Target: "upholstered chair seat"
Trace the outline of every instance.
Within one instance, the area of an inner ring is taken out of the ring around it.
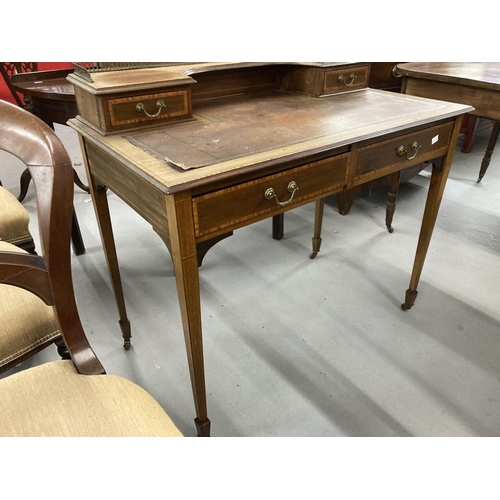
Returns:
[[[29,230],[29,214],[15,196],[2,186],[0,186],[0,241],[4,241],[20,247],[31,253],[34,253],[34,244],[32,236]]]
[[[52,306],[48,306],[39,298],[33,294],[21,288],[0,284],[0,373],[14,366],[35,353],[62,338],[58,323]],[[0,251],[27,253],[23,250],[7,242],[0,241]]]
[[[80,375],[71,361],[60,360],[44,364],[12,375],[0,381],[0,392],[2,399],[2,417],[0,421],[0,436],[77,437],[181,437],[183,436],[167,414],[151,395],[139,386],[124,378],[113,375]]]

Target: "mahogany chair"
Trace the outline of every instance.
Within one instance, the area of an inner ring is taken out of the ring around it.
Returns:
[[[12,287],[0,286],[0,373],[7,371],[50,345],[55,343],[62,358],[69,358],[54,312],[34,297],[21,290],[17,290]],[[42,158],[51,164],[63,161],[68,162],[67,154],[54,132],[43,134],[39,128],[43,123],[33,115],[19,107],[0,101],[0,148],[16,156],[27,165]],[[0,250],[11,252],[36,254],[34,241],[29,228],[30,217],[27,211],[14,195],[4,188],[0,186]]]
[[[154,398],[136,384],[119,376],[106,375],[103,367],[91,347],[85,334],[79,317],[72,283],[70,241],[72,215],[73,183],[72,166],[62,145],[51,142],[53,131],[43,122],[33,119],[26,126],[26,111],[10,103],[0,102],[1,121],[0,146],[11,151],[25,162],[29,169],[35,185],[42,256],[31,255],[19,249],[14,252],[0,249],[0,289],[7,289],[28,295],[45,307],[51,309],[70,354],[70,359],[48,362],[8,376],[0,380],[0,399],[1,405],[0,436],[183,436],[170,418]],[[7,305],[5,300],[0,300],[0,313]],[[26,314],[20,310],[20,321],[24,321]]]

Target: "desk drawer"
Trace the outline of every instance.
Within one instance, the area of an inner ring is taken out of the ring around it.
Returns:
[[[453,122],[446,123],[377,143],[359,148],[358,153],[354,178],[354,185],[359,184],[384,175],[413,166],[445,154],[453,126]]]
[[[138,124],[155,121],[162,122],[174,119],[190,118],[190,112],[188,90],[177,90],[175,91],[161,92],[144,95],[133,96],[111,99],[107,100],[111,126],[115,127],[120,126]]]
[[[194,198],[193,202],[196,236],[198,237],[224,230],[229,230],[246,225],[247,221],[269,217],[340,190],[346,183],[347,166],[349,154],[347,153],[335,157],[315,162],[283,172],[265,177]],[[293,182],[298,188],[294,193]]]
[[[324,75],[324,94],[330,94],[343,91],[361,88],[365,88],[368,83],[369,66],[361,66],[359,67],[354,67],[328,71]]]

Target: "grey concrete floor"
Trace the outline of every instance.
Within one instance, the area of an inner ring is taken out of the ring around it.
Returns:
[[[424,269],[415,306],[408,312],[400,309],[409,281],[430,173],[425,171],[400,187],[393,234],[389,234],[384,226],[386,189],[379,189],[358,195],[349,216],[338,215],[335,198],[328,199],[323,226],[323,246],[316,260],[309,259],[315,205],[307,205],[285,214],[285,239],[272,240],[270,219],[239,230],[209,251],[200,270],[208,410],[213,436],[500,436],[500,150],[494,156],[483,182],[475,183],[489,134],[481,131],[470,154],[461,153],[459,143]],[[72,256],[75,292],[85,330],[97,354],[108,372],[129,378],[148,390],[161,404],[186,436],[195,436],[194,409],[172,265],[167,249],[151,227],[111,192],[109,200],[128,311],[132,327],[132,347],[128,352],[123,349],[118,317],[90,196],[75,186],[75,205],[86,248],[85,255]],[[3,185],[17,195],[19,175],[24,167],[7,154],[0,155],[0,169]],[[85,175],[77,138],[67,126],[56,127],[83,179]],[[58,357],[55,349],[49,348],[18,367],[17,371]],[[23,203],[32,216],[32,231],[37,238],[34,187]]]

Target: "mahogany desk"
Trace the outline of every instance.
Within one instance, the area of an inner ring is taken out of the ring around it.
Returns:
[[[179,67],[107,72],[68,77],[74,83],[80,115],[69,123],[80,135],[92,195],[115,292],[125,343],[130,342],[130,327],[126,314],[106,194],[108,187],[147,220],[167,245],[173,260],[196,413],[195,421],[199,436],[210,434],[205,385],[199,280],[199,254],[234,230],[291,209],[427,160],[442,158],[433,171],[412,273],[403,308],[411,309],[417,294],[417,287],[448,175],[463,114],[472,111],[472,107],[366,88],[366,68],[331,64],[214,64]],[[315,232],[316,242],[320,233],[322,203],[318,201]],[[357,90],[346,89],[345,84],[356,80],[352,75],[360,75],[361,84]]]
[[[475,108],[470,114],[478,117],[490,119],[494,121],[492,133],[481,165],[477,182],[481,181],[490,163],[492,154],[500,132],[500,63],[486,63],[474,62],[472,63],[407,63],[397,65],[397,73],[403,76],[402,92],[413,95],[451,101],[470,105]]]

